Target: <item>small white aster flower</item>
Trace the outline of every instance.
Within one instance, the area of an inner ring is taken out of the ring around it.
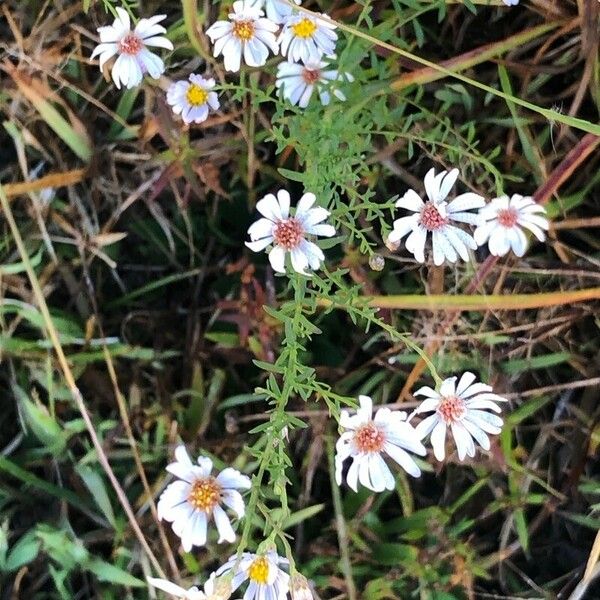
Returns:
[[[234,542],[236,537],[229,518],[221,505],[225,504],[240,518],[244,517],[245,505],[238,489],[247,489],[251,487],[250,479],[233,468],[226,468],[216,477],[212,476],[213,463],[209,458],[201,457],[197,459],[198,466],[193,464],[183,444],[175,450],[176,461],[168,465],[166,469],[177,477],[178,481],[170,484],[161,495],[157,507],[159,518],[171,522],[173,531],[181,538],[183,548],[187,553],[195,546],[202,546],[206,544],[208,519],[213,516],[219,535],[218,542]]]
[[[286,57],[292,62],[304,61],[305,63],[311,60],[318,61],[323,55],[330,56],[334,54],[337,37],[335,24],[308,14],[301,14],[288,17],[284,23],[278,41],[281,45],[281,54]],[[323,18],[328,16],[322,13]]]
[[[213,56],[223,55],[225,70],[233,72],[239,71],[242,57],[248,66],[255,67],[263,66],[266,62],[270,49],[274,54],[278,54],[279,46],[275,34],[279,27],[269,19],[263,18],[264,12],[248,1],[238,0],[233,3],[233,12],[228,14],[230,21],[216,21],[206,32],[214,44]]]
[[[521,227],[531,231],[541,243],[545,240],[544,230],[549,230],[549,223],[545,216],[545,208],[541,205],[536,203],[532,197],[524,197],[515,193],[510,199],[505,195],[494,199],[479,211],[479,215],[484,219],[485,223],[479,226],[474,233],[474,239],[479,246],[488,242],[490,253],[495,256],[503,256],[512,250],[516,256],[521,257],[525,254],[528,246],[528,241]]]
[[[472,209],[484,207],[485,201],[483,197],[471,192],[463,193],[448,203],[446,199],[459,174],[458,168],[449,172],[443,171],[436,175],[434,169],[430,169],[426,175],[424,181],[428,201],[424,202],[414,190],[410,189],[396,202],[396,206],[410,210],[415,214],[395,220],[387,241],[391,244],[396,244],[410,232],[405,243],[407,250],[412,253],[417,261],[421,263],[425,261],[424,249],[428,233],[432,233],[432,247],[434,264],[440,266],[447,260],[452,263],[456,262],[459,256],[465,261],[469,260],[468,248],[475,250],[478,246],[472,236],[461,229],[451,224],[451,222],[461,222],[476,225],[482,224],[483,220],[478,214],[467,212]]]
[[[506,399],[492,392],[492,387],[483,383],[475,383],[476,377],[472,372],[465,372],[456,385],[457,376],[444,379],[438,392],[425,385],[413,394],[427,397],[412,414],[417,414],[436,411],[416,425],[416,432],[421,440],[429,434],[435,457],[441,462],[445,457],[445,443],[447,428],[449,427],[456,444],[459,460],[462,461],[467,455],[471,457],[475,455],[475,441],[485,450],[490,450],[490,441],[487,434],[500,434],[503,419],[485,410],[488,409],[500,414],[501,410],[496,402],[506,402]]]
[[[504,4],[508,6],[515,6],[519,4],[519,0],[503,0]]]
[[[285,600],[289,589],[289,576],[280,566],[288,566],[288,560],[278,555],[274,550],[265,553],[257,554],[246,552],[242,553],[241,559],[237,565],[237,555],[232,556],[226,563],[217,570],[216,575],[221,576],[233,572],[232,591],[234,591],[246,581],[250,581],[242,600]]]
[[[415,430],[406,420],[407,414],[401,411],[393,411],[386,407],[380,408],[372,419],[372,398],[362,395],[359,398],[360,407],[352,417],[346,410],[341,411],[340,425],[346,430],[337,441],[335,461],[337,484],[341,485],[343,463],[348,457],[353,459],[346,478],[349,487],[356,492],[358,482],[375,492],[380,492],[385,489],[393,490],[395,486],[394,476],[381,455],[386,454],[396,462],[407,472],[414,477],[420,477],[421,471],[407,450],[421,456],[426,456],[426,450]]]
[[[180,114],[184,122],[188,124],[193,122],[198,123],[205,121],[209,113],[209,109],[218,110],[220,105],[218,99],[217,93],[212,90],[215,84],[215,79],[206,79],[199,75],[194,74],[190,74],[188,81],[177,81],[170,85],[167,91],[167,103],[171,105],[172,109],[175,114]]]
[[[260,8],[264,7],[267,18],[277,24],[282,24],[292,13],[293,9],[286,1],[278,0],[249,0],[253,6]],[[297,5],[301,5],[301,0],[293,0]]]
[[[309,275],[305,268],[318,269],[325,258],[321,249],[313,242],[306,239],[308,235],[331,237],[335,235],[335,228],[331,225],[322,223],[331,213],[322,207],[311,208],[317,199],[313,193],[305,193],[298,203],[294,215],[290,217],[290,194],[285,190],[278,190],[277,195],[269,194],[257,202],[256,208],[264,216],[250,226],[248,233],[252,241],[246,242],[246,246],[256,253],[273,244],[268,256],[271,266],[276,272],[285,273],[285,254],[289,251],[293,269],[300,274]]]
[[[161,58],[149,50],[148,46],[161,47],[173,51],[173,44],[161,34],[166,33],[166,29],[158,23],[166,18],[166,15],[159,15],[146,19],[141,19],[132,32],[129,14],[123,8],[115,7],[118,15],[112,26],[98,27],[101,42],[93,51],[91,58],[99,57],[99,66],[101,71],[107,61],[115,55],[119,55],[112,68],[112,79],[118,89],[122,84],[127,88],[137,87],[141,82],[145,73],[157,80],[166,69]]]
[[[215,593],[215,574],[213,573],[204,585],[204,591],[201,591],[198,587],[194,586],[187,590],[165,579],[153,578],[147,578],[149,584],[180,600],[216,600]]]
[[[280,91],[282,96],[292,104],[305,108],[308,104],[315,88],[319,95],[321,104],[327,106],[330,102],[332,94],[341,101],[345,101],[346,97],[342,92],[334,87],[333,83],[344,78],[348,81],[354,81],[351,73],[340,75],[336,69],[328,69],[329,64],[321,60],[310,60],[303,64],[284,61],[279,64],[277,73],[276,86]]]

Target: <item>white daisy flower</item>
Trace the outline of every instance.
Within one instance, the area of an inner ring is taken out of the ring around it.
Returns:
[[[215,585],[216,579],[215,573],[213,573],[204,585],[204,591],[201,591],[198,587],[194,586],[187,590],[165,579],[153,578],[147,578],[149,584],[180,600],[215,600],[220,599],[224,600],[230,596],[219,591],[219,587],[223,587],[221,581]]]
[[[449,427],[456,444],[459,460],[463,460],[466,455],[472,457],[476,454],[474,441],[486,450],[490,450],[490,441],[487,434],[499,434],[504,420],[496,415],[485,411],[488,409],[500,414],[501,409],[495,402],[503,402],[507,400],[492,392],[492,387],[483,383],[475,383],[476,377],[472,372],[465,372],[456,385],[457,376],[443,380],[438,392],[425,385],[413,394],[427,397],[413,413],[414,414],[436,411],[417,425],[416,432],[421,440],[431,433],[431,442],[435,457],[440,461],[444,460],[446,432]]]
[[[286,190],[279,190],[276,196],[270,193],[256,203],[256,208],[264,216],[250,226],[248,233],[252,241],[246,242],[246,246],[255,252],[259,252],[269,245],[274,244],[268,255],[271,266],[276,272],[285,273],[285,254],[289,251],[293,269],[300,274],[311,275],[305,271],[308,266],[315,271],[325,258],[321,249],[314,243],[306,239],[307,235],[331,237],[336,233],[332,225],[322,223],[331,213],[322,207],[311,208],[317,199],[313,193],[305,193],[298,203],[294,215],[290,217],[290,195]]]
[[[267,18],[277,24],[282,24],[292,14],[293,8],[284,0],[250,0],[251,4],[260,8],[264,6]],[[301,5],[301,0],[293,0],[297,5]]]
[[[241,558],[238,565],[237,555],[232,556],[224,565],[217,570],[216,575],[221,576],[233,572],[232,591],[234,591],[246,581],[250,581],[242,600],[285,600],[289,589],[289,575],[281,569],[279,565],[288,566],[288,560],[278,555],[274,550],[265,553],[257,554],[246,552],[242,553]]]
[[[166,15],[159,15],[146,19],[141,19],[132,32],[129,14],[122,7],[115,7],[118,15],[112,26],[98,27],[101,42],[94,50],[90,58],[99,57],[99,66],[101,71],[107,61],[115,55],[119,55],[112,68],[112,79],[118,89],[122,84],[127,88],[133,88],[140,84],[145,73],[149,74],[153,79],[158,79],[166,68],[161,58],[149,50],[148,46],[161,47],[173,51],[173,44],[161,34],[166,33],[166,29],[157,23],[166,19]]]
[[[341,101],[345,101],[346,97],[341,91],[333,87],[332,83],[344,78],[348,81],[354,81],[352,75],[348,73],[341,75],[334,69],[327,69],[328,63],[321,60],[310,60],[303,64],[284,61],[279,64],[277,73],[276,86],[280,91],[282,96],[293,104],[305,109],[316,87],[322,105],[329,105],[332,94]]]
[[[161,495],[157,507],[159,518],[172,523],[172,529],[181,539],[183,548],[187,553],[195,546],[202,546],[206,544],[208,519],[213,516],[219,535],[218,542],[234,542],[236,537],[229,518],[221,505],[225,504],[240,518],[244,517],[245,505],[238,489],[247,489],[251,487],[250,479],[233,468],[226,468],[216,478],[211,475],[213,464],[209,458],[201,457],[197,458],[198,466],[193,464],[183,444],[175,450],[176,461],[168,465],[166,469],[180,479],[169,485]]]
[[[410,233],[405,243],[407,250],[412,253],[417,261],[421,263],[425,261],[424,251],[427,235],[431,231],[434,264],[438,266],[443,264],[445,259],[454,264],[459,256],[465,261],[469,260],[468,248],[475,250],[478,246],[472,236],[461,229],[450,224],[454,221],[477,225],[483,223],[482,216],[465,211],[485,206],[484,197],[471,192],[463,193],[448,203],[446,199],[459,174],[458,168],[449,172],[443,171],[436,175],[434,169],[430,169],[424,179],[425,188],[428,199],[425,203],[413,189],[409,190],[396,202],[396,206],[415,212],[415,214],[395,220],[387,241],[393,245],[399,243],[402,238]]]
[[[216,91],[211,91],[215,84],[215,79],[205,79],[199,75],[194,74],[190,74],[189,79],[175,82],[167,89],[167,103],[172,106],[172,109],[175,114],[180,114],[184,122],[188,124],[193,122],[198,123],[205,121],[209,113],[209,109],[218,110],[220,105]]]
[[[337,37],[335,24],[308,14],[299,14],[288,17],[279,36],[278,41],[281,45],[281,54],[287,57],[289,61],[294,62],[302,61],[306,63],[311,60],[318,61],[324,55],[330,56],[334,54]],[[324,13],[322,16],[327,17]]]
[[[546,210],[543,206],[536,203],[532,197],[526,197],[516,194],[510,198],[506,195],[494,199],[479,211],[479,215],[484,219],[485,223],[479,226],[474,233],[474,239],[479,246],[488,242],[490,253],[495,256],[503,256],[512,250],[516,256],[521,257],[525,254],[529,243],[521,227],[523,227],[531,231],[541,243],[545,240],[544,230],[549,230],[549,221],[543,216]]]
[[[206,32],[214,44],[213,56],[223,55],[225,70],[235,72],[239,71],[242,55],[246,65],[253,67],[259,67],[266,63],[270,48],[274,55],[278,53],[279,48],[275,33],[279,27],[269,19],[263,18],[264,13],[260,8],[253,6],[250,1],[238,0],[233,3],[233,12],[228,14],[230,21],[216,21]]]
[[[342,471],[343,463],[348,457],[353,459],[346,478],[349,487],[356,492],[358,482],[375,492],[380,492],[385,489],[394,490],[395,478],[381,455],[386,454],[396,462],[407,472],[414,477],[420,477],[421,471],[407,450],[421,456],[426,456],[426,450],[415,430],[406,420],[406,412],[393,411],[386,407],[380,408],[372,419],[372,398],[362,395],[359,398],[360,407],[352,417],[345,409],[341,413],[340,424],[346,431],[342,433],[336,444],[335,464],[336,468],[336,480],[339,486],[342,482]]]

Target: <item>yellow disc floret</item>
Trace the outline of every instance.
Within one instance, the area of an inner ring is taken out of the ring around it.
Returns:
[[[258,556],[252,563],[248,569],[248,575],[249,579],[259,584],[263,585],[267,583],[269,575],[269,563],[266,557],[262,556]]]
[[[312,37],[317,28],[316,24],[311,20],[307,18],[304,18],[296,24],[292,26],[293,31],[298,37],[306,39]]]
[[[195,509],[207,512],[211,512],[215,506],[220,502],[221,487],[213,477],[206,478],[198,479],[193,483],[188,497],[188,501]]]
[[[195,84],[191,84],[188,89],[186,93],[186,99],[188,103],[192,106],[200,106],[206,103],[208,96],[208,92],[201,87]]]
[[[254,34],[254,25],[252,21],[237,21],[233,23],[232,32],[236,37],[242,41],[248,41],[253,38]]]

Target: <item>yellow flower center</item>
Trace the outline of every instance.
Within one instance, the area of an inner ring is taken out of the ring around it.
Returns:
[[[252,21],[237,21],[233,23],[232,33],[242,41],[247,41],[251,39],[254,35],[254,25]]]
[[[194,482],[188,497],[188,501],[195,509],[204,511],[205,512],[211,512],[214,507],[219,503],[221,494],[221,487],[213,477],[208,477],[203,479],[199,479]]]
[[[304,18],[296,24],[292,26],[293,31],[298,37],[306,39],[312,37],[317,28],[316,24],[312,21],[306,18]]]
[[[248,575],[251,580],[259,584],[263,585],[267,583],[269,574],[269,565],[268,561],[265,556],[260,556],[254,560],[248,569]]]
[[[189,104],[193,106],[199,106],[205,104],[207,100],[208,96],[208,92],[201,87],[195,84],[191,84],[188,89],[186,93],[186,98]]]

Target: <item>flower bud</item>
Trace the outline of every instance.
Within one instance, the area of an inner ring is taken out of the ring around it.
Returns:
[[[313,595],[311,590],[307,579],[302,575],[297,573],[291,576],[290,583],[290,592],[292,600],[313,600]]]
[[[383,257],[379,254],[375,254],[369,257],[369,265],[371,269],[375,271],[382,271],[385,265],[385,261]]]

